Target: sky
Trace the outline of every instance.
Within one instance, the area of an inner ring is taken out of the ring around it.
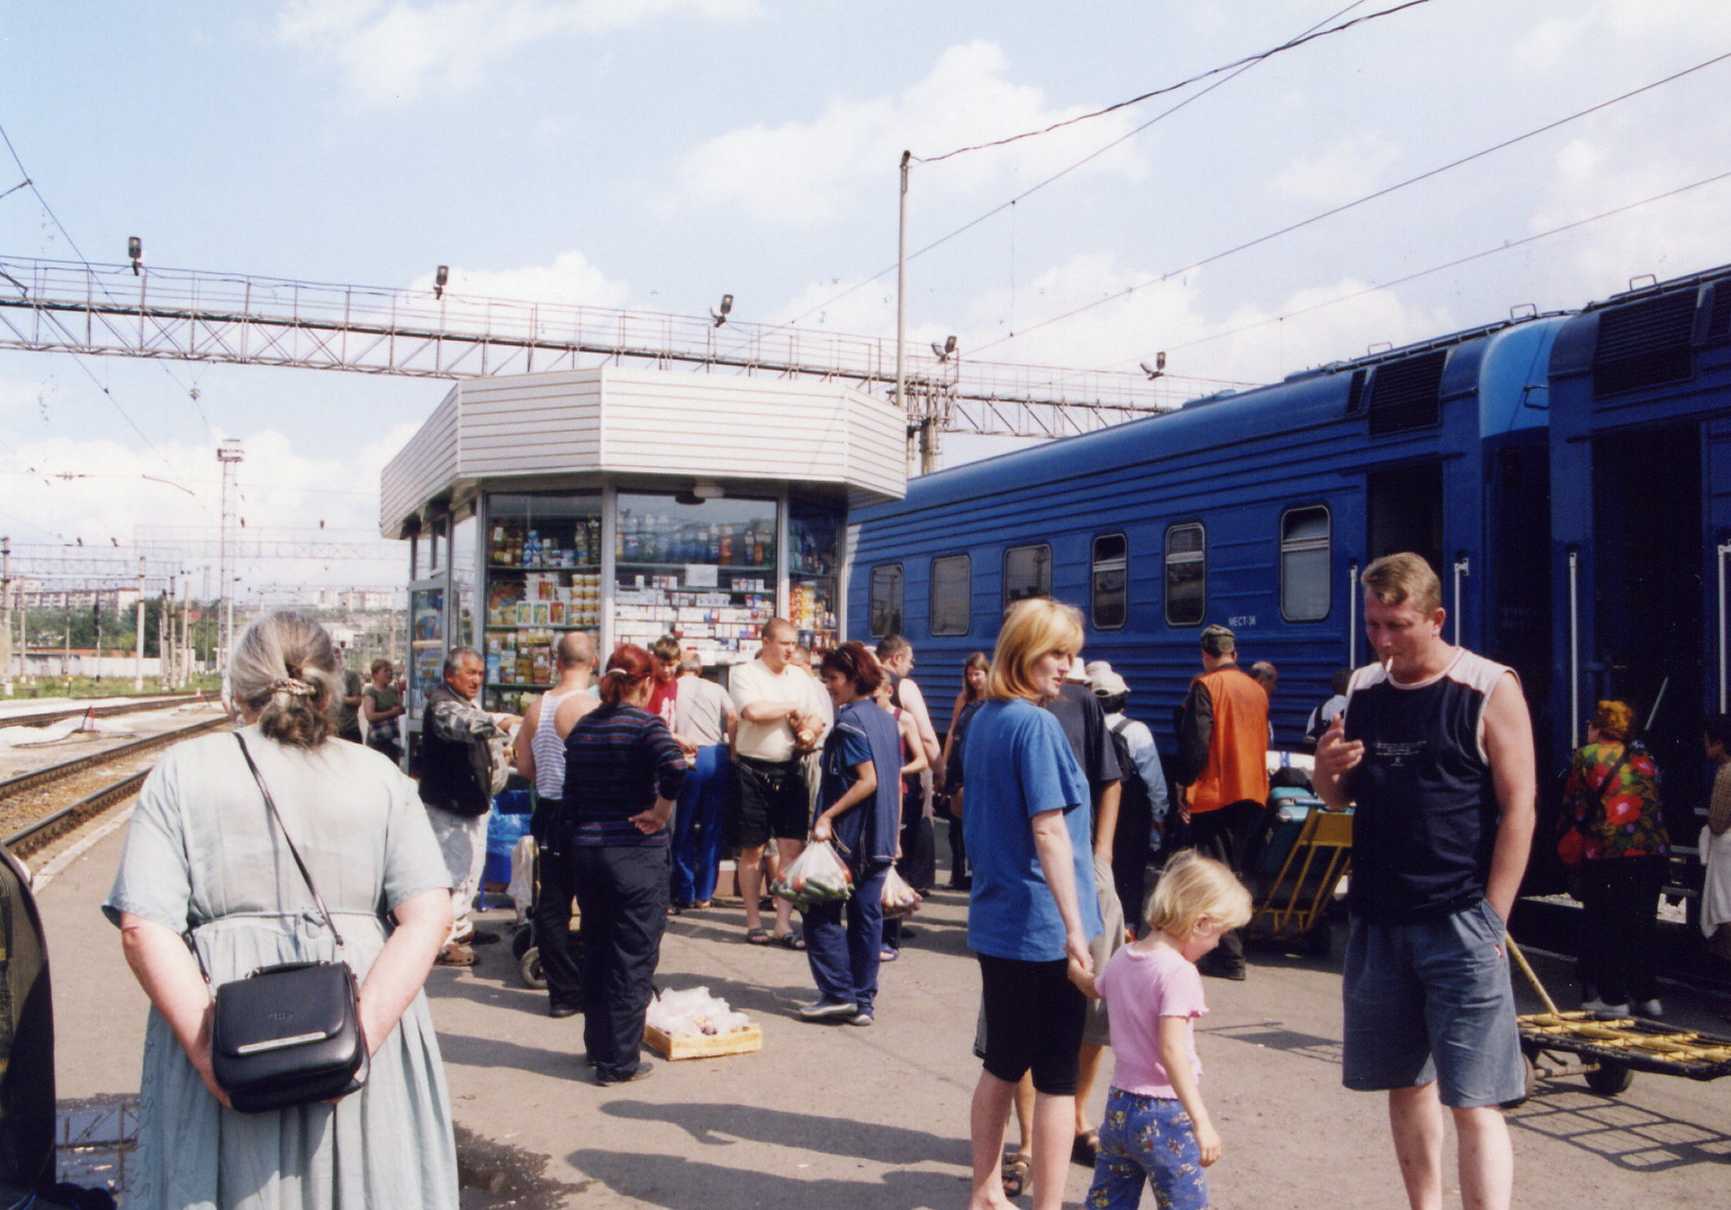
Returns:
[[[127,235],[142,236],[149,265],[427,290],[435,264],[451,266],[451,293],[701,315],[731,292],[735,319],[893,337],[895,263],[897,162],[910,149],[909,244],[916,249],[999,210],[908,265],[910,341],[957,337],[963,356],[1126,371],[1164,349],[1174,391],[1256,381],[1508,316],[1511,307],[1575,308],[1647,274],[1668,278],[1731,262],[1731,180],[1706,185],[1550,236],[1546,232],[1731,171],[1730,59],[1283,235],[1265,236],[1731,51],[1731,5],[1703,0],[1433,0],[1272,56],[1201,96],[1204,83],[1003,146],[924,163],[947,151],[1072,119],[1400,0],[1230,3],[844,3],[834,0],[252,0],[247,4],[0,0],[0,122],[34,185],[0,197],[0,258],[124,260]],[[0,350],[0,529],[17,545],[128,543],[141,528],[216,531],[219,439],[244,441],[240,511],[253,531],[318,530],[361,541],[377,535],[379,472],[445,395],[441,381]],[[240,565],[247,585],[400,583],[406,568],[381,561],[272,562]],[[947,438],[946,463],[1001,451],[1008,439]],[[1386,289],[1374,287],[1468,257],[1477,259]],[[24,176],[0,153],[0,194]],[[1106,147],[1093,160],[1029,194],[1042,180]]]

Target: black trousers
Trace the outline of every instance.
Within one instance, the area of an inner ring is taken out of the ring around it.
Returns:
[[[1653,972],[1657,902],[1665,871],[1665,860],[1656,857],[1591,859],[1581,865],[1579,897],[1584,907],[1579,948],[1579,975],[1583,983],[1596,988],[1599,998],[1608,1004],[1657,998],[1657,985]]]
[[[1113,879],[1126,922],[1139,937],[1145,924],[1142,913],[1146,892],[1146,873],[1149,862],[1152,813],[1145,796],[1137,795],[1135,805],[1128,808],[1121,802],[1115,829],[1112,849]]]
[[[581,916],[584,1035],[588,1056],[599,1073],[610,1077],[628,1077],[637,1066],[669,900],[670,852],[668,845],[573,847],[567,865],[576,887]]]
[[[1245,800],[1211,811],[1191,814],[1190,846],[1203,855],[1223,862],[1242,880],[1251,845],[1264,820],[1264,805],[1253,800]],[[1219,966],[1242,967],[1244,963],[1243,941],[1237,929],[1222,936],[1217,954]]]
[[[583,1008],[583,978],[577,946],[569,931],[571,904],[575,891],[567,858],[553,847],[551,820],[557,818],[559,800],[542,800],[538,805],[533,829],[542,843],[539,886],[531,908],[530,920],[552,1006]]]

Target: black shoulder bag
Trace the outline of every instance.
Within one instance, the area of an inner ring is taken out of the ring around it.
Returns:
[[[213,1038],[214,1077],[240,1112],[259,1113],[327,1100],[361,1087],[368,1071],[368,1050],[360,1028],[356,979],[348,963],[340,961],[289,963],[260,968],[248,976],[216,987]],[[286,831],[270,793],[240,734],[235,734],[245,758],[270,812],[340,951],[344,944],[306,866]]]

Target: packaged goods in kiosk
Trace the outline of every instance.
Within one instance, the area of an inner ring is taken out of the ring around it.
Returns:
[[[781,876],[771,887],[771,894],[788,900],[794,907],[802,910],[818,903],[846,900],[853,893],[853,877],[829,841],[812,843],[783,871]]]

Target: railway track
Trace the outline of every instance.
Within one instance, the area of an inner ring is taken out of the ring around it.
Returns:
[[[136,793],[150,769],[146,768],[99,786],[70,804],[60,805],[42,801],[53,788],[64,788],[63,782],[88,779],[88,774],[227,724],[227,719],[219,716],[168,732],[29,772],[0,783],[0,827],[14,827],[21,819],[27,821],[0,839],[15,855],[28,856],[55,838]]]
[[[42,727],[70,718],[82,717],[87,714],[100,718],[175,707],[206,699],[204,694],[195,693],[155,698],[145,701],[120,703],[103,706],[74,707],[63,710],[4,719],[0,719],[0,725]]]

